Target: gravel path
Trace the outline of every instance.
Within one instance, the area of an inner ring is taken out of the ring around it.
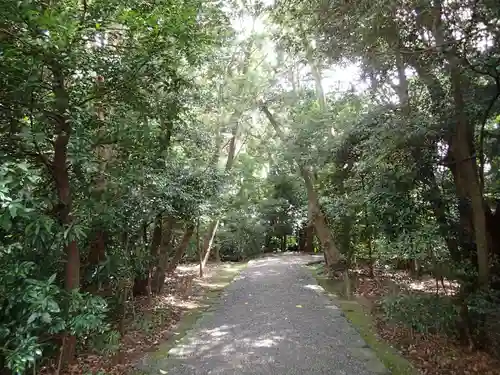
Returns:
[[[180,342],[164,358],[146,359],[141,367],[146,373],[176,375],[240,374],[291,375],[299,374],[320,375],[376,375],[389,373],[366,345],[360,336],[320,287],[304,265],[312,257],[289,255],[266,258],[251,262],[248,266],[223,293],[222,297],[209,313],[205,314]]]

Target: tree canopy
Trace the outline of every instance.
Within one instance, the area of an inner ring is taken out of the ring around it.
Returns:
[[[195,0],[125,1],[33,1],[0,3],[0,262],[0,368],[20,375],[32,370],[44,358],[58,358],[59,368],[72,361],[78,348],[93,345],[92,338],[115,334],[124,315],[123,306],[132,294],[162,294],[165,275],[175,270],[180,261],[201,259],[202,269],[210,259],[241,260],[273,250],[322,251],[331,274],[365,260],[372,266],[406,260],[414,273],[429,271],[460,283],[456,304],[463,335],[480,345],[493,344],[500,329],[495,315],[500,295],[500,195],[500,4],[494,0],[412,1],[304,1],[300,0],[209,2]]]

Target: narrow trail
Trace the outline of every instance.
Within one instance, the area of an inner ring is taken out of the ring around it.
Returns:
[[[220,299],[209,312],[205,314],[180,342],[165,355],[146,358],[141,365],[142,371],[153,374],[183,375],[192,374],[240,374],[291,375],[298,374],[321,375],[372,375],[389,373],[343,315],[341,311],[316,283],[305,264],[313,258],[309,256],[286,255],[266,258],[251,262],[235,281],[225,290]]]

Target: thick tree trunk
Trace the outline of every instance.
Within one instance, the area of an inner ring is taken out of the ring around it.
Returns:
[[[310,209],[314,224],[314,228],[325,254],[325,259],[329,267],[338,263],[340,259],[340,253],[335,244],[335,241],[330,229],[327,224],[326,219],[320,208],[318,196],[314,188],[311,172],[306,167],[300,168],[306,187],[307,192],[309,209]]]
[[[220,250],[219,246],[215,246],[215,256],[214,254],[215,261],[216,263],[220,263],[221,262],[220,251]]]
[[[486,214],[479,182],[477,174],[477,166],[468,143],[468,128],[466,116],[463,110],[464,106],[463,96],[460,86],[460,74],[456,70],[452,75],[452,88],[454,92],[455,105],[457,124],[456,131],[452,138],[452,143],[450,149],[454,157],[454,162],[457,163],[456,169],[458,180],[458,184],[463,184],[464,188],[470,201],[474,228],[474,234],[477,251],[478,273],[478,280],[480,285],[487,286],[489,282],[489,262],[488,239],[486,224]]]
[[[162,237],[162,230],[161,226],[162,222],[162,215],[158,214],[155,219],[154,224],[153,232],[151,237],[150,252],[151,258],[151,262],[148,268],[146,279],[146,292],[148,299],[149,304],[152,302],[153,284],[153,274],[155,271],[155,263],[157,262],[159,255],[159,247],[161,243]]]
[[[336,246],[332,233],[326,222],[326,218],[321,210],[318,197],[314,187],[314,182],[313,174],[309,168],[305,166],[300,166],[300,170],[305,182],[308,198],[308,210],[309,222],[314,224],[318,238],[322,245],[325,256],[325,261],[329,267],[338,263],[340,259],[340,253]],[[314,60],[312,48],[307,40],[303,40],[306,51],[306,58],[310,67],[315,82],[316,96],[321,111],[327,112],[327,104],[322,84],[321,70]]]
[[[405,72],[406,67],[403,62],[402,56],[398,47],[395,54],[396,56],[396,63],[399,83],[398,88],[398,95],[403,113],[408,116],[410,110],[409,99],[408,81]]]
[[[147,295],[150,299],[151,295],[151,276],[149,270],[149,266],[146,273],[142,275],[137,275],[134,279],[133,292],[134,296],[137,295]],[[150,243],[148,243],[148,224],[144,222],[141,229],[142,235],[142,245],[145,252],[150,251]],[[138,254],[135,255],[138,256]]]
[[[446,242],[454,261],[459,262],[469,259],[474,262],[477,260],[468,258],[470,252],[476,252],[473,248],[473,226],[471,218],[471,214],[468,204],[462,204],[467,201],[466,192],[461,187],[456,171],[456,167],[455,163],[447,164],[454,178],[459,206],[459,211],[460,227],[457,229],[452,227],[448,222],[445,205],[442,199],[431,164],[425,161],[422,163],[418,163],[419,169],[419,176],[428,188],[427,192],[429,201],[436,217],[440,228],[441,233]],[[430,95],[432,104],[431,110],[438,120],[443,126],[447,127],[448,118],[448,114],[441,104],[446,102],[446,94],[440,82],[426,62],[411,55],[410,60],[412,66],[425,84]],[[415,160],[419,160],[423,157],[420,152],[416,152]],[[464,255],[459,246],[459,242],[466,250],[467,256]],[[459,240],[455,240],[454,233]],[[450,143],[449,136],[446,142]]]
[[[156,217],[151,248],[151,253],[154,264],[151,271],[153,276],[152,277],[151,285],[152,291],[159,294],[162,290],[165,277],[165,272],[168,261],[168,251],[172,237],[174,220],[171,218],[166,219],[166,228],[164,228],[164,221],[161,214]]]
[[[324,215],[321,210],[318,197],[314,188],[312,172],[308,168],[297,162],[300,175],[303,177],[306,188],[308,200],[308,209],[310,210],[313,221],[316,234],[322,246],[325,256],[325,260],[328,266],[332,266],[340,262],[340,253],[337,248],[332,234],[328,226]],[[278,135],[284,142],[286,138],[280,126],[267,107],[263,104],[261,104],[260,109],[264,113]]]
[[[465,142],[467,146],[465,150],[469,149],[469,157],[464,157],[456,154],[456,150],[457,134],[456,129],[449,129],[447,133],[447,141],[449,146],[448,155],[446,159],[449,168],[453,176],[457,195],[460,226],[456,231],[453,227],[450,234],[450,226],[447,222],[445,207],[437,195],[433,196],[431,202],[442,232],[454,261],[459,262],[469,260],[479,264],[479,248],[475,246],[475,230],[473,210],[470,203],[472,201],[466,188],[469,182],[463,178],[463,163],[475,164],[475,160],[470,154],[472,145],[470,132]],[[432,111],[443,125],[447,126],[448,114],[442,107],[442,103],[446,102],[446,96],[440,82],[425,61],[420,60],[412,55],[410,61],[420,77],[427,87],[432,100]],[[461,118],[460,125],[456,123],[455,127],[463,127],[465,119],[461,110],[457,107],[457,103],[463,102],[461,92],[455,92],[461,86],[460,77],[460,70],[455,78],[454,89],[455,118]],[[482,274],[483,280],[488,259],[483,250],[482,261]],[[491,234],[499,231],[487,227],[488,238],[495,238]],[[483,207],[483,211],[486,217],[485,223],[491,213],[487,207]],[[494,249],[497,245],[493,240],[488,246]],[[477,178],[473,172],[472,185]],[[455,240],[453,233],[454,231],[459,241]],[[470,258],[471,254],[476,254],[475,259]],[[464,250],[460,250],[459,242]],[[479,223],[482,218],[476,218]],[[477,197],[475,203],[477,207]],[[461,134],[463,139],[463,130]]]
[[[210,224],[207,230],[207,232],[204,239],[203,251],[204,257],[202,263],[202,267],[204,268],[209,259],[210,253],[212,246],[216,233],[219,224],[219,220],[215,220],[210,223]]]
[[[92,224],[94,228],[88,259],[88,263],[92,266],[97,265],[106,258],[106,241],[109,235],[106,230],[104,224],[100,219],[104,205],[98,205],[94,214],[98,217]],[[99,172],[93,184],[93,195],[97,201],[101,200],[106,189],[107,183],[105,171],[107,167],[107,163],[112,159],[112,150],[110,145],[104,145],[98,143],[95,150],[95,154],[96,158],[99,163]],[[96,120],[99,125],[98,134],[98,139],[105,139],[106,135],[105,116],[104,105],[102,101],[104,94],[103,85],[104,81],[104,77],[100,75],[96,77],[96,98],[94,105],[96,116]],[[98,282],[98,291],[101,287],[101,279]]]
[[[195,225],[193,223],[189,223],[186,228],[185,232],[181,241],[175,251],[174,256],[169,264],[167,269],[167,273],[171,273],[176,269],[182,258],[189,244],[189,242],[194,233],[195,229]]]
[[[168,218],[166,221],[165,229],[162,222],[162,236],[161,243],[159,249],[159,255],[156,269],[153,278],[153,284],[152,288],[158,294],[162,292],[163,287],[165,279],[165,275],[168,264],[168,259],[169,251],[171,248],[171,244],[173,236],[173,228],[175,221],[173,218]]]
[[[433,32],[438,48],[448,62],[451,82],[456,122],[455,129],[451,131],[449,149],[453,158],[452,162],[455,166],[457,178],[457,189],[464,192],[471,205],[474,236],[477,250],[478,278],[479,285],[486,287],[489,283],[489,261],[488,238],[486,224],[486,214],[477,170],[476,159],[473,153],[474,129],[468,123],[467,116],[464,110],[465,106],[462,79],[463,74],[458,57],[452,43],[445,39],[443,28],[441,2],[437,0],[433,9],[434,13]],[[451,45],[450,50],[446,49],[445,45]]]
[[[231,169],[235,160],[236,150],[236,144],[239,127],[238,124],[238,120],[236,120],[236,123],[232,130],[232,136],[229,143],[228,157],[227,158],[225,169],[226,172],[229,172]]]
[[[401,51],[403,46],[403,44],[401,40],[400,31],[397,25],[394,21],[397,17],[395,8],[393,8],[393,21],[389,24],[393,31],[393,35],[388,34],[386,38],[389,45],[391,45],[395,58],[395,63],[399,82],[395,89],[399,99],[399,102],[403,115],[408,116],[410,112],[409,88],[408,81],[406,74],[406,65]]]
[[[52,167],[52,174],[55,184],[58,200],[59,200],[57,214],[60,224],[67,228],[72,224],[73,220],[71,213],[72,207],[72,198],[70,186],[70,178],[68,170],[67,159],[68,145],[72,129],[70,119],[68,118],[69,106],[69,101],[65,86],[64,72],[58,62],[52,61],[51,68],[53,76],[52,88],[55,100],[55,111],[57,115],[54,125],[55,125],[54,156]],[[76,240],[72,240],[65,247],[66,258],[65,273],[65,289],[69,292],[79,288],[80,284],[80,255]],[[68,333],[64,335],[60,356],[60,366],[70,363],[74,359],[76,346],[76,337]]]

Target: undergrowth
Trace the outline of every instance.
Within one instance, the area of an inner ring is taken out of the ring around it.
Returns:
[[[365,341],[375,353],[380,360],[393,375],[416,375],[417,371],[413,367],[408,360],[403,357],[392,347],[377,336],[375,322],[372,317],[365,308],[355,300],[349,300],[345,294],[344,282],[328,278],[323,272],[323,265],[314,265],[310,267],[320,286],[328,292],[338,303],[347,318],[358,331]]]

